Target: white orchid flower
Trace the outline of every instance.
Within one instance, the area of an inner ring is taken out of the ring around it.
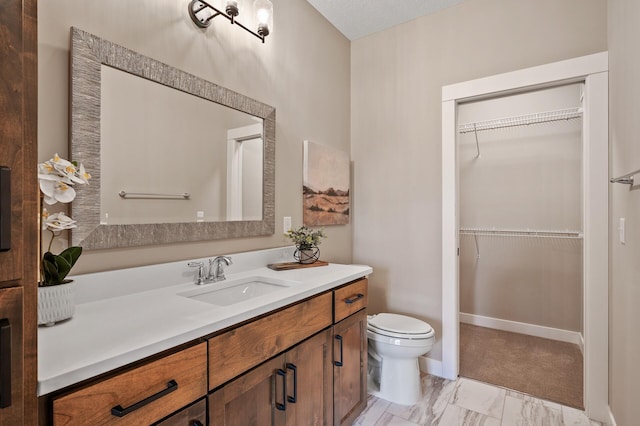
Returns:
[[[75,198],[76,192],[71,186],[76,183],[81,184],[88,184],[88,180],[92,177],[85,170],[82,164],[78,168],[72,163],[59,157],[57,152],[52,159],[38,165],[38,177],[41,191],[44,195],[44,200],[47,204],[51,205],[57,202],[67,203],[71,202]]]
[[[78,174],[79,179],[81,179],[82,180],[84,184],[88,184],[89,179],[91,179],[91,175],[87,172],[86,172],[83,164],[81,163],[79,167]]]
[[[49,230],[53,232],[76,228],[76,221],[72,219],[63,213],[62,212],[58,213],[51,214],[45,209],[43,209],[42,220],[42,230]]]
[[[40,179],[39,183],[41,191],[44,195],[44,199],[45,203],[52,205],[58,202],[65,203],[72,202],[76,195],[75,190],[69,185],[61,180],[57,181],[53,180]]]

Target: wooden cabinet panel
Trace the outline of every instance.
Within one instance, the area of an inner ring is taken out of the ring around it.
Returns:
[[[367,400],[367,338],[366,331],[367,323],[366,310],[361,311],[334,325],[333,355],[334,359],[334,426],[350,425],[366,406]]]
[[[276,403],[284,404],[284,396],[283,392],[285,375],[277,375],[277,371],[284,367],[284,355],[280,355],[261,365],[255,369],[237,378],[209,395],[209,426],[252,426],[285,425],[285,411],[275,408]]]
[[[366,307],[368,302],[368,280],[364,278],[334,291],[334,322],[338,322],[358,311]]]
[[[212,338],[208,340],[209,372],[209,389],[213,389],[241,374],[251,368],[281,352],[332,324],[332,293],[326,293],[292,306]]]
[[[210,408],[209,420],[211,425],[240,426],[286,425],[291,426],[320,426],[331,424],[333,417],[333,385],[331,357],[331,329],[319,333],[289,350],[226,384],[211,394],[209,398]]]
[[[9,360],[11,361],[4,368],[0,368],[0,403],[7,406],[0,408],[0,426],[13,426],[23,424],[23,383],[22,379],[23,371],[23,336],[22,332],[23,322],[22,314],[23,288],[17,287],[0,290],[0,318],[3,328],[0,340],[0,364]]]
[[[181,410],[168,418],[154,425],[155,426],[205,426],[207,421],[207,408],[206,399],[202,399],[194,404]]]
[[[53,425],[134,425],[149,424],[160,419],[206,395],[207,389],[207,367],[206,344],[202,343],[198,345],[149,363],[56,399],[53,402]],[[125,411],[138,405],[138,408],[120,417],[111,413],[113,408],[117,407]],[[142,404],[141,401],[149,401],[153,395],[163,395],[147,404]]]
[[[286,407],[286,425],[291,426],[305,425],[310,426],[319,426],[331,424],[333,416],[333,385],[331,357],[331,330],[327,329],[285,353],[285,367],[287,374],[287,391],[288,401]]]

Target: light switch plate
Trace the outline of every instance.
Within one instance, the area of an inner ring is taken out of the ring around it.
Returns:
[[[285,233],[291,229],[292,225],[291,217],[290,216],[287,216],[283,217],[283,233]]]

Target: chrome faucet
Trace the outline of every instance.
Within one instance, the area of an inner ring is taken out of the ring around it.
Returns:
[[[194,283],[197,285],[201,285],[206,283],[207,282],[207,278],[204,271],[204,263],[202,262],[188,262],[187,266],[191,267],[198,268],[194,279]]]
[[[224,272],[224,265],[228,266],[233,263],[231,257],[227,256],[218,256],[213,259],[209,259],[209,277],[213,282],[225,280],[226,278]]]
[[[209,265],[208,270],[205,274],[205,263],[200,261],[196,262],[188,262],[188,267],[198,268],[194,279],[194,284],[199,285],[221,281],[226,279],[224,272],[224,265],[228,266],[232,264],[232,259],[228,256],[217,256],[217,257],[209,259]]]

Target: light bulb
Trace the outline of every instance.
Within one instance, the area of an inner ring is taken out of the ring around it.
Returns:
[[[226,3],[226,7],[225,11],[229,16],[233,17],[238,16],[239,13],[238,4],[237,0],[227,0]]]
[[[273,29],[273,4],[268,0],[255,0],[254,4],[254,8],[258,24],[258,34],[265,37],[271,33]]]

